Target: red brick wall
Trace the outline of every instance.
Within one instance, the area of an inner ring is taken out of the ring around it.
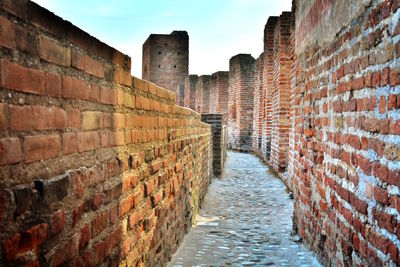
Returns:
[[[273,72],[274,66],[273,62],[274,46],[274,33],[278,17],[270,17],[268,20],[264,30],[264,73],[263,78],[265,99],[264,104],[264,118],[263,123],[262,146],[262,151],[261,156],[266,162],[270,162],[271,146],[272,120],[272,112]]]
[[[264,53],[262,53],[256,61],[255,66],[255,78],[254,93],[253,128],[253,133],[252,148],[257,154],[261,154],[262,136],[263,125],[264,117],[264,83],[263,79],[264,73]]]
[[[175,93],[130,76],[130,58],[105,44],[32,2],[16,1],[3,1],[0,5],[0,97],[3,101],[0,105],[0,238],[0,266],[117,265],[135,266],[142,263],[150,267],[167,261],[188,228],[209,183],[211,164],[211,127],[200,122],[200,115],[191,110],[175,106]]]
[[[229,79],[229,72],[225,71],[220,71],[212,74],[210,84],[210,113],[219,113],[223,114],[223,124],[227,125],[228,119],[228,111]]]
[[[254,101],[253,103],[254,83],[254,70],[255,60],[250,54],[240,54],[230,58],[229,81],[228,112],[229,112],[228,119],[228,146],[233,149],[247,151],[251,150],[252,144],[253,109]]]
[[[184,82],[185,87],[184,100],[184,106],[191,109],[195,110],[196,94],[196,87],[198,80],[198,75],[190,75],[185,78],[185,84]]]
[[[182,105],[183,99],[182,92],[185,83],[185,79],[188,75],[189,50],[189,37],[186,31],[173,31],[170,35],[162,34],[151,34],[143,45],[142,72],[142,79],[150,81],[173,92],[175,92],[177,96],[176,103]]]
[[[272,82],[271,115],[271,151],[270,162],[272,167],[279,172],[283,172],[286,170],[289,141],[289,130],[290,86],[291,57],[290,52],[290,29],[292,16],[290,12],[283,12],[279,18],[275,27],[274,33],[273,52],[272,60],[273,60]]]
[[[195,102],[196,112],[201,113],[209,113],[210,111],[210,84],[211,76],[209,75],[204,75],[200,76],[196,85],[196,100]]]
[[[365,6],[358,1],[296,1],[297,10],[304,10],[304,14],[296,12],[296,52],[298,56],[292,98],[293,111],[289,173],[293,182],[295,205],[294,213],[299,232],[309,246],[320,253],[326,264],[342,266],[394,266],[399,264],[400,232],[399,184],[400,178],[400,83],[398,58],[400,54],[399,36],[400,30],[399,1],[374,1]],[[342,21],[349,21],[342,26]],[[304,8],[305,3],[310,7]]]

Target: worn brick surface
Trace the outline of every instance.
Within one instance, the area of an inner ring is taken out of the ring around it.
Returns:
[[[223,116],[223,124],[227,125],[228,121],[228,107],[229,85],[229,72],[224,71],[220,71],[212,74],[210,84],[210,100],[209,113],[221,113]]]
[[[201,116],[192,110],[177,106],[175,94],[152,83],[131,77],[130,58],[115,50],[34,3],[23,1],[2,1],[0,19],[0,90],[3,101],[0,105],[0,266],[138,266],[154,266],[167,261],[191,225],[208,186],[212,169],[212,127],[201,122]],[[186,63],[176,69],[187,76],[187,35],[177,34],[185,47],[166,47],[161,43],[163,54],[175,51],[172,57]],[[20,38],[29,38],[30,47]]]
[[[228,105],[228,147],[238,150],[246,151],[250,151],[252,146],[253,116],[253,109],[254,101],[253,103],[254,89],[254,74],[255,60],[250,54],[238,54],[230,59]]]
[[[162,87],[175,92],[177,96],[176,103],[184,107],[185,78],[188,76],[189,48],[189,37],[187,32],[183,31],[174,31],[170,34],[151,34],[143,45],[142,72],[142,79],[145,80],[150,81]]]

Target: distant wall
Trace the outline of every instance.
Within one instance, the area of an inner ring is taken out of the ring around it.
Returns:
[[[212,125],[212,129],[213,151],[213,173],[218,176],[222,173],[224,165],[227,155],[227,126],[222,124],[222,114],[201,114],[202,120],[204,122]]]
[[[255,66],[254,98],[253,111],[253,125],[252,148],[253,151],[260,155],[262,152],[262,139],[264,120],[264,113],[265,115],[264,108],[265,97],[264,82],[264,53],[262,53],[256,61]]]
[[[195,102],[196,112],[201,113],[209,113],[210,107],[210,84],[211,76],[209,75],[203,75],[199,77],[198,82],[196,86],[196,98]]]
[[[0,266],[96,266],[100,265],[153,266],[167,261],[190,226],[210,181],[211,161],[211,126],[201,122],[199,113],[175,105],[175,93],[130,76],[130,58],[112,48],[32,2],[20,1],[1,1],[0,8],[0,129]]]
[[[188,75],[189,50],[189,37],[186,31],[173,31],[170,35],[162,34],[151,34],[143,45],[142,72],[142,79],[150,81],[173,92],[175,92],[177,96],[176,101],[177,104],[182,105],[181,101],[184,101],[182,91],[185,85],[185,79]]]
[[[185,78],[185,82],[184,84],[185,88],[184,99],[184,106],[193,110],[195,110],[196,96],[196,88],[198,80],[198,75],[190,75]]]
[[[228,106],[229,84],[229,72],[225,71],[220,71],[212,74],[210,84],[210,107],[209,109],[210,113],[219,113],[223,114],[223,124],[227,124],[228,120]]]
[[[229,80],[228,113],[229,111],[228,122],[228,147],[234,149],[244,151],[250,151],[252,146],[253,115],[254,75],[255,60],[250,54],[240,54],[230,58]]]

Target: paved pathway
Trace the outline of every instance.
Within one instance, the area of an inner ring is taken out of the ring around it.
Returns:
[[[200,211],[200,221],[185,237],[180,247],[173,256],[168,266],[303,266],[320,266],[313,254],[307,250],[303,244],[295,243],[300,238],[291,235],[292,221],[293,201],[288,198],[285,185],[268,171],[268,167],[264,166],[254,155],[233,152],[229,152],[222,178],[213,180],[206,195]]]

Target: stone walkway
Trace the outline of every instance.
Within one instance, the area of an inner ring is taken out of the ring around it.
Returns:
[[[214,179],[204,200],[197,225],[193,227],[185,237],[181,245],[167,266],[316,266],[320,266],[314,255],[306,249],[304,245],[298,243],[299,237],[290,235],[292,227],[293,200],[289,199],[287,193],[285,185],[268,171],[268,167],[264,165],[254,155],[233,152],[229,152],[224,171],[221,179]]]

